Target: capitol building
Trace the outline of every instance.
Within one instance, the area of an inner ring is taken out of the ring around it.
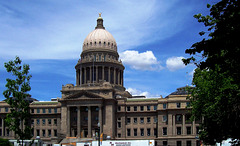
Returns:
[[[83,43],[81,55],[75,67],[76,71],[76,83],[63,85],[61,91],[62,97],[43,102],[32,99],[30,106],[32,132],[33,138],[40,137],[45,143],[50,145],[59,143],[64,144],[70,143],[70,141],[95,140],[99,130],[103,135],[103,139],[122,140],[140,140],[144,139],[155,140],[156,145],[161,146],[195,146],[200,144],[197,138],[201,119],[190,122],[190,116],[189,112],[191,109],[186,106],[190,103],[187,99],[188,94],[185,86],[177,89],[169,95],[163,98],[147,98],[144,96],[133,96],[124,88],[124,71],[125,67],[119,58],[116,41],[111,33],[106,30],[103,24],[103,18],[99,15],[95,29],[87,35]],[[14,139],[14,132],[9,130],[4,121],[6,114],[10,112],[10,106],[4,101],[0,101],[0,138]]]

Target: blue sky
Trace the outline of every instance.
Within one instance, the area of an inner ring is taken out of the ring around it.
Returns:
[[[119,55],[125,66],[124,79],[124,85],[128,91],[135,95],[145,95],[148,97],[164,97],[173,92],[178,88],[184,86],[191,84],[192,74],[195,67],[192,65],[184,66],[180,59],[188,57],[185,53],[185,49],[190,48],[192,44],[203,39],[197,33],[205,29],[203,24],[198,23],[193,15],[199,13],[208,14],[209,10],[205,7],[207,3],[213,4],[218,1],[206,0],[127,0],[94,0],[90,1],[82,0],[36,0],[32,1],[24,0],[20,1],[8,0],[0,0],[0,92],[5,91],[6,78],[11,77],[5,70],[3,63],[14,59],[17,54],[25,63],[30,65],[30,73],[32,74],[31,85],[32,89],[30,92],[33,98],[40,100],[49,100],[52,98],[61,97],[61,86],[70,83],[75,83],[75,66],[80,56],[82,49],[82,44],[85,38],[95,27],[99,12],[101,12],[104,20],[104,26],[114,37],[117,42]],[[1,94],[0,100],[4,99],[3,95]]]

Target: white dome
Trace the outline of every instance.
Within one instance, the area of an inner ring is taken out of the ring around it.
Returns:
[[[117,46],[116,42],[114,38],[103,26],[102,21],[104,20],[97,18],[99,19],[97,20],[102,22],[98,22],[98,24],[96,28],[91,32],[88,35],[85,39],[83,45],[83,51],[94,49],[107,50],[117,51]]]

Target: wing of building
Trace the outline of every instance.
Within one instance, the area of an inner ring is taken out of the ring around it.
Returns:
[[[34,139],[38,136],[46,143],[52,144],[57,143],[69,143],[73,141],[90,140],[96,138],[99,129],[105,139],[124,140],[152,139],[156,141],[158,145],[170,145],[172,146],[179,145],[195,146],[198,142],[195,137],[198,135],[198,127],[201,120],[190,122],[189,108],[185,108],[188,103],[185,87],[181,88],[164,98],[147,98],[143,96],[133,96],[124,89],[124,67],[122,63],[119,59],[119,55],[117,49],[117,44],[113,36],[107,31],[103,25],[103,20],[100,15],[97,21],[97,25],[93,31],[89,33],[84,41],[82,49],[81,57],[78,61],[75,67],[76,71],[76,85],[68,84],[62,87],[62,97],[51,101],[44,102],[32,100],[30,105],[31,109],[31,124],[33,128],[32,133]],[[8,104],[4,101],[0,101],[0,136],[3,138],[14,139],[14,132],[10,131],[5,125],[4,119],[10,111]]]

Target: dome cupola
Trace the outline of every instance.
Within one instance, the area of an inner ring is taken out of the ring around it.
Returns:
[[[94,50],[99,51],[117,51],[117,44],[114,38],[111,33],[108,32],[103,25],[103,20],[101,16],[101,13],[99,13],[99,16],[97,20],[97,25],[93,31],[89,33],[87,37],[85,38],[82,49],[83,53],[85,51],[90,51]]]

